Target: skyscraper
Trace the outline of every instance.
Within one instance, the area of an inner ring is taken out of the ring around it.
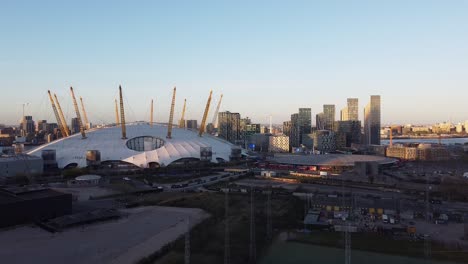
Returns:
[[[335,105],[323,105],[323,110],[324,118],[323,122],[324,122],[323,126],[325,130],[333,130],[333,128],[335,120]]]
[[[37,123],[37,131],[46,131],[47,127],[47,120],[39,120]]]
[[[186,120],[186,125],[185,125],[187,129],[198,129],[197,120]]]
[[[218,136],[232,143],[236,143],[236,141],[240,139],[240,114],[238,113],[232,113],[228,111],[224,112],[220,112],[218,115]]]
[[[380,139],[381,117],[381,99],[380,95],[372,95],[369,104],[365,107],[364,112],[364,143],[370,145],[380,145]]]
[[[347,121],[336,121],[334,126],[334,130],[338,135],[343,134],[345,137],[346,143],[346,147],[351,147],[351,144],[360,144],[361,142],[361,121],[349,120]]]
[[[316,117],[316,129],[319,130],[324,130],[324,125],[325,119],[323,111],[322,113],[317,114]]]
[[[75,117],[71,119],[71,132],[72,134],[79,133],[80,131],[80,124],[79,119]]]
[[[358,121],[358,108],[359,110],[358,103],[358,99],[356,98],[348,98],[347,101],[347,107],[341,110],[341,121]]]
[[[312,127],[311,108],[299,108],[298,119],[298,146],[302,143],[302,139],[303,135],[306,135],[311,133]]]
[[[25,136],[29,134],[34,134],[35,132],[35,123],[33,120],[32,116],[24,116],[22,121],[21,124],[21,132],[23,136]]]
[[[300,145],[300,141],[299,137],[300,133],[299,124],[299,114],[297,113],[291,115],[291,119],[290,136],[290,147],[297,147]]]

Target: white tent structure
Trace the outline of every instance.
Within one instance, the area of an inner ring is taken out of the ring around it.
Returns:
[[[41,146],[28,152],[31,155],[41,156],[42,150],[55,150],[58,167],[63,168],[73,164],[78,167],[87,167],[86,154],[88,150],[96,150],[100,152],[100,157],[101,161],[122,161],[133,164],[141,168],[149,168],[151,163],[156,163],[161,166],[166,166],[175,161],[188,158],[201,159],[201,150],[207,148],[211,148],[211,162],[226,161],[230,160],[231,152],[234,145],[226,141],[216,137],[205,134],[199,138],[197,131],[193,131],[184,129],[174,128],[172,132],[172,138],[166,139],[167,126],[158,124],[151,126],[147,123],[135,123],[133,124],[127,124],[127,139],[121,139],[121,128],[118,126],[87,130],[87,139],[82,139],[79,133],[66,138],[63,138]]]

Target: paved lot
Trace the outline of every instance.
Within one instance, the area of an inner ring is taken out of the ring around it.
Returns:
[[[53,234],[36,227],[21,227],[14,229],[0,231],[0,245],[7,245],[0,248],[0,259],[2,263],[16,264],[23,263],[71,264],[78,263],[133,263],[146,256],[156,251],[164,245],[185,233],[187,227],[186,220],[189,216],[192,227],[208,216],[205,212],[199,209],[159,207],[143,207],[123,210],[129,216],[115,221],[91,225],[76,228]]]

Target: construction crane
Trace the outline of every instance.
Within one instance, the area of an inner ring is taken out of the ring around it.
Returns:
[[[174,111],[175,105],[176,91],[176,87],[174,87],[173,92],[172,100],[171,104],[171,108],[169,118],[167,134],[166,138],[171,139],[172,137],[172,129],[173,123]]]
[[[57,121],[57,123],[62,134],[62,137],[67,137],[67,134],[65,130],[56,106],[51,94],[50,90],[48,90],[48,93],[49,97],[53,110],[55,116]]]
[[[56,103],[57,109],[59,113],[62,125],[64,127],[65,133],[67,137],[70,136],[70,131],[69,129],[65,118],[56,94],[54,94],[54,96]]]
[[[182,113],[181,118],[179,122],[179,128],[185,128],[185,121],[184,117],[185,119],[186,103],[186,99],[184,99],[184,103]]]
[[[85,129],[89,129],[91,125],[90,124],[88,120],[87,113],[86,113],[82,97],[80,97],[80,100],[83,114],[85,123]],[[88,126],[89,123],[89,128]]]
[[[205,130],[207,116],[209,111],[210,104],[212,96],[212,90],[210,90],[210,92],[205,109],[201,124],[199,130],[199,136],[201,137]]]
[[[72,87],[70,87],[70,90],[74,106],[76,114],[77,120],[78,118],[78,123],[80,128],[80,132],[82,136],[82,139],[85,139],[86,137],[86,136],[83,124],[79,110],[77,102],[75,97],[74,92]]]
[[[119,88],[120,104],[120,119],[122,134],[122,139],[127,139],[126,134],[125,114],[124,111],[124,105],[122,93],[122,89],[120,85],[119,84]]]
[[[214,127],[215,128],[219,127],[218,126],[217,121],[218,115],[220,108],[221,103],[223,96],[223,94],[221,94],[220,99],[217,105],[217,107],[215,111],[213,119],[212,124]]]
[[[153,127],[153,99],[151,99],[150,115],[150,127]]]
[[[115,100],[115,114],[116,122],[116,126],[119,126],[120,124],[119,118],[120,120],[118,109],[118,103],[116,98]]]

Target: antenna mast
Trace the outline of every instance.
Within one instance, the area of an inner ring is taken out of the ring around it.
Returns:
[[[207,103],[205,109],[201,124],[199,130],[199,136],[201,137],[204,131],[205,131],[206,121],[209,110],[211,100],[212,96],[212,90],[210,90],[210,92]]]
[[[171,105],[170,115],[169,118],[167,134],[166,138],[171,139],[172,137],[172,129],[173,123],[174,111],[175,105],[176,91],[176,87],[174,87],[173,91],[173,95]]]

